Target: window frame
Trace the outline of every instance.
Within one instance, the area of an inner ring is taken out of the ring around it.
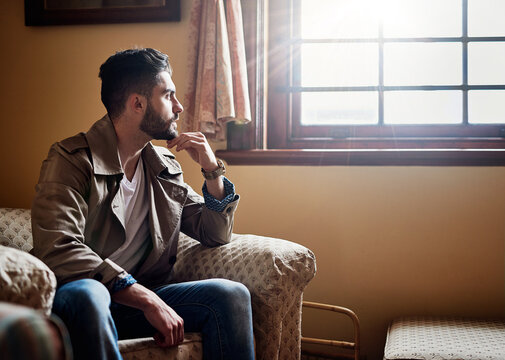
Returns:
[[[270,0],[267,14],[264,0],[242,1],[243,7],[251,98],[254,125],[241,125],[229,124],[227,151],[219,150],[217,154],[231,164],[324,165],[438,165],[505,166],[505,124],[477,125],[472,124],[444,125],[415,125],[329,126],[304,126],[301,132],[296,126],[296,109],[292,106],[301,92],[292,83],[293,56],[286,44],[291,41],[291,28],[296,27],[289,12],[293,5],[299,4],[300,0]],[[457,89],[475,89],[475,86],[461,85]],[[291,88],[297,91],[291,92],[285,90]]]

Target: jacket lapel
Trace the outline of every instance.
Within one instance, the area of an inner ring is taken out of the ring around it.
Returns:
[[[144,149],[142,155],[146,169],[146,176],[150,211],[149,212],[149,224],[153,248],[150,254],[140,269],[139,273],[142,273],[157,263],[161,256],[165,253],[175,255],[176,251],[181,219],[183,208],[187,198],[188,190],[182,181],[182,170],[177,166],[175,162],[165,160],[164,157],[173,158],[173,155],[167,150],[162,150],[164,154],[159,154],[151,143],[148,143]]]
[[[123,238],[121,242],[124,243],[125,215],[124,201],[121,195],[119,183],[124,173],[119,159],[118,152],[117,137],[112,122],[107,115],[95,123],[85,135],[92,155],[94,175],[114,176],[116,192],[111,203],[111,209],[118,221],[122,225],[123,231]]]

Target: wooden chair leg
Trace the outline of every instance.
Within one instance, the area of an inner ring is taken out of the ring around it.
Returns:
[[[304,343],[323,345],[354,350],[353,360],[359,360],[360,348],[360,329],[359,320],[356,314],[351,310],[347,308],[338,306],[307,301],[303,301],[302,305],[303,307],[319,309],[319,310],[335,312],[343,314],[352,319],[354,330],[354,341],[352,342],[338,340],[320,339],[318,338],[302,337],[301,341]],[[312,352],[312,354],[332,357],[333,354],[321,352],[316,353]]]

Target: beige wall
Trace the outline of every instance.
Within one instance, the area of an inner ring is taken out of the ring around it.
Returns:
[[[305,245],[315,252],[318,262],[318,274],[306,291],[305,299],[349,306],[357,312],[362,322],[364,350],[369,359],[381,359],[387,323],[396,316],[407,314],[455,314],[469,316],[505,316],[505,168],[383,167],[303,167],[229,166],[229,173],[242,197],[236,220],[236,232],[282,237]],[[50,27],[28,28],[24,26],[22,1],[5,1],[0,16],[1,51],[0,66],[2,73],[0,134],[2,174],[0,181],[0,207],[30,207],[40,165],[52,142],[86,129],[105,112],[99,98],[98,67],[113,51],[137,45],[155,47],[170,54],[175,71],[174,78],[181,99],[185,88],[189,1],[183,1],[183,20],[179,23]],[[304,332],[327,337],[344,332],[348,324],[335,326],[328,322],[318,327],[319,316],[308,312],[304,322]],[[201,187],[200,169],[185,156],[180,155],[187,179],[196,189]]]

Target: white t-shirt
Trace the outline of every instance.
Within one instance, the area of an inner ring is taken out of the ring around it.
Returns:
[[[140,157],[133,177],[130,183],[125,175],[120,182],[120,189],[125,205],[125,217],[124,221],[125,227],[126,239],[122,246],[109,256],[109,258],[128,272],[130,272],[140,261],[143,257],[149,244],[147,240],[149,233],[149,227],[147,215],[149,210],[144,169],[142,158]]]

